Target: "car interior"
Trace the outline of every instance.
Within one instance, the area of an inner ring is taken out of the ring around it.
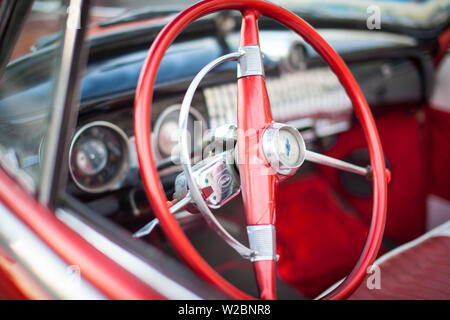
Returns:
[[[386,220],[382,242],[377,257],[382,269],[383,292],[369,289],[363,283],[350,298],[355,299],[398,298],[449,298],[449,242],[445,239],[450,233],[450,109],[449,2],[445,1],[372,1],[383,9],[382,29],[370,28],[366,1],[273,1],[305,19],[342,58],[359,86],[372,112],[384,153],[385,165],[391,175],[387,185]],[[82,67],[76,88],[79,92],[71,136],[67,137],[63,162],[55,165],[67,168],[61,178],[65,182],[53,204],[57,217],[98,249],[151,285],[164,276],[202,297],[223,298],[223,292],[191,270],[169,240],[159,221],[144,185],[136,144],[135,107],[138,83],[151,45],[162,28],[193,1],[111,1],[93,0],[90,7],[84,50],[79,57]],[[279,182],[276,195],[276,252],[278,256],[276,275],[277,297],[281,299],[314,299],[347,276],[358,261],[370,230],[373,204],[373,183],[365,176],[306,161],[292,177]],[[245,259],[221,238],[192,203],[182,202],[188,191],[185,174],[179,158],[181,106],[194,77],[210,62],[237,51],[240,45],[242,16],[238,11],[227,10],[207,15],[190,24],[176,38],[163,57],[154,83],[150,122],[152,155],[164,195],[176,212],[173,216],[196,250],[215,271],[234,286],[252,296],[259,295],[251,261]],[[301,135],[308,150],[363,167],[371,161],[362,125],[345,88],[336,74],[306,40],[273,19],[262,16],[258,20],[260,48],[273,121],[288,125]],[[31,176],[21,180],[27,189],[38,194],[49,137],[49,102],[58,84],[55,74],[63,35],[61,18],[67,12],[57,11],[59,1],[35,1],[21,32],[0,83],[0,152],[7,154],[6,146],[16,149],[17,165]],[[188,139],[194,173],[201,172],[211,157],[222,155],[210,149],[213,141],[224,128],[237,128],[238,86],[235,61],[227,61],[206,74],[193,94],[185,125],[190,135]],[[232,237],[242,243],[247,244],[245,205],[237,184],[232,196],[223,201],[207,200],[215,218]],[[239,168],[232,169],[239,182]],[[402,278],[395,273],[399,270],[405,271]]]

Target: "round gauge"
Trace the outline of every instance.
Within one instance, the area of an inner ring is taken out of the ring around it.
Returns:
[[[77,168],[85,175],[94,175],[99,173],[105,168],[108,161],[108,151],[106,146],[104,142],[95,138],[91,138],[86,140],[83,144],[81,144],[75,156],[75,160]]]
[[[169,157],[174,154],[178,155],[178,143],[180,139],[180,133],[178,124],[180,105],[173,105],[166,108],[160,115],[155,123],[153,139],[153,149],[156,159],[159,160]],[[191,107],[190,112],[189,122],[187,127],[190,133],[192,149],[197,148],[201,148],[202,144],[203,135],[207,128],[206,122],[198,110]]]
[[[282,66],[288,70],[285,71],[294,71],[303,70],[307,68],[306,60],[307,56],[306,50],[304,44],[301,42],[297,42],[296,40],[291,46],[288,53],[287,57],[283,60],[282,65]]]
[[[297,166],[301,155],[300,149],[300,145],[296,136],[289,130],[281,129],[278,133],[277,139],[278,141],[277,145],[278,149],[278,153],[281,161],[285,166],[289,168],[293,168]]]
[[[128,169],[129,161],[128,137],[121,129],[112,123],[101,121],[97,121],[88,124],[79,129],[76,133],[71,146],[69,156],[69,168],[71,176],[75,184],[81,189],[88,192],[95,193],[107,191],[113,189],[118,186],[123,179]]]
[[[274,123],[263,132],[263,147],[264,153],[271,167],[277,172],[281,174],[288,175],[294,172],[296,168],[300,167],[305,159],[306,153],[306,148],[304,140],[296,128],[278,123]]]

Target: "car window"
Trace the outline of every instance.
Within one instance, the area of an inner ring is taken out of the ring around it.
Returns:
[[[39,52],[33,47],[37,40],[56,33],[63,34],[64,24],[67,9],[61,0],[49,0],[47,1],[35,1],[27,17],[20,35],[16,43],[9,62],[0,79],[0,158],[2,166],[7,169],[32,191],[36,191],[36,185],[40,178],[41,169],[40,160],[45,152],[45,137],[47,132],[52,102],[53,90],[57,81],[60,42],[55,44],[56,48],[50,58],[39,64],[35,62],[40,56],[44,56],[46,52]],[[35,91],[34,95],[23,94],[31,90]]]

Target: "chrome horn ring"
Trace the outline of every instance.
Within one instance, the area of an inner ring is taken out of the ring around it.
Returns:
[[[257,252],[247,247],[237,240],[223,227],[212,213],[203,197],[193,176],[192,164],[190,154],[188,131],[187,127],[190,108],[194,95],[200,83],[207,73],[222,63],[229,61],[238,61],[247,52],[242,51],[231,53],[218,58],[206,65],[195,77],[189,86],[183,99],[179,115],[180,141],[180,158],[181,164],[189,190],[190,198],[196,205],[203,217],[211,228],[228,244],[243,257],[247,259],[251,259],[257,256]]]

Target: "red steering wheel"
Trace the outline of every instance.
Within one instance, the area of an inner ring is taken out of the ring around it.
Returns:
[[[188,24],[201,17],[214,12],[225,10],[239,10],[243,15],[240,46],[259,46],[259,38],[257,20],[262,15],[272,18],[297,33],[316,50],[337,76],[351,100],[364,130],[370,156],[373,188],[373,209],[371,225],[363,251],[355,267],[342,283],[324,297],[331,299],[345,299],[354,291],[363,279],[370,264],[374,261],[380,246],[385,225],[387,190],[387,183],[383,152],[372,114],[360,89],[345,63],[323,38],[306,22],[291,12],[269,2],[258,0],[206,0],[195,4],[183,11],[164,27],[151,46],[142,69],[136,93],[134,122],[136,142],[141,174],[147,195],[166,235],[181,258],[197,273],[232,298],[241,299],[253,298],[238,289],[224,279],[203,259],[192,245],[169,210],[167,204],[167,199],[161,185],[152,154],[150,119],[154,84],[158,69],[164,54],[176,37]],[[275,189],[280,177],[275,174],[261,174],[262,170],[270,168],[261,148],[262,134],[267,127],[273,124],[270,105],[266,89],[264,74],[246,76],[238,78],[238,90],[237,123],[238,129],[255,131],[257,140],[256,146],[248,142],[248,136],[238,135],[239,168],[242,194],[246,213],[247,225],[273,225],[275,216]],[[261,298],[266,299],[275,299],[275,285],[276,259],[253,261]],[[252,162],[250,158],[256,156],[264,161]]]

